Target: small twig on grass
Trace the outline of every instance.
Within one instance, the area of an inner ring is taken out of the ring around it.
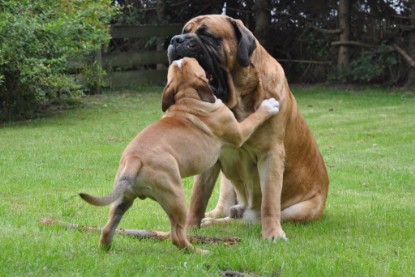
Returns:
[[[259,277],[259,275],[253,274],[255,273],[243,272],[231,270],[226,270],[224,271],[220,271],[220,276],[223,277]],[[277,274],[276,276],[278,276]]]
[[[145,239],[152,238],[160,240],[170,239],[170,232],[151,231],[147,230],[125,229],[117,229],[116,232],[118,234],[129,236],[140,239]],[[240,242],[240,238],[236,237],[230,237],[220,238],[198,235],[189,235],[189,240],[194,243],[211,244],[222,242],[226,245],[232,245]],[[59,221],[53,219],[47,218],[41,218],[40,223],[44,224],[53,225],[57,225],[62,226],[68,229],[74,229],[83,231],[96,232],[100,232],[102,228],[91,226],[84,226],[76,224]]]

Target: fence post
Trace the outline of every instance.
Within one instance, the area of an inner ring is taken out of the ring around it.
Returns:
[[[100,73],[102,70],[102,65],[103,67],[102,60],[102,45],[101,47],[95,50],[95,61],[96,65],[95,76],[95,87],[96,93],[101,93],[101,81],[99,81],[102,76],[99,75],[101,75]]]
[[[158,24],[163,24],[165,20],[163,19],[167,18],[165,16],[166,3],[164,2],[167,0],[158,0],[157,3],[157,20]],[[157,42],[156,51],[160,52],[164,50],[164,42],[165,38],[159,38],[161,37],[157,38]],[[164,68],[164,64],[160,64],[160,63],[156,65],[157,70],[160,70]]]

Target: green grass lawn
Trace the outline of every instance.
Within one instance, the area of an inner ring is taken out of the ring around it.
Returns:
[[[229,270],[264,276],[413,276],[415,272],[415,98],[412,94],[370,90],[350,91],[320,87],[306,88],[294,87],[293,90],[302,111],[319,144],[328,168],[331,184],[324,217],[319,221],[304,225],[284,222],[283,227],[289,238],[288,242],[269,243],[260,239],[261,224],[247,224],[235,222],[227,226],[213,226],[190,233],[219,237],[236,236],[241,238],[241,243],[231,246],[216,244],[199,246],[210,251],[209,255],[186,254],[172,245],[170,241],[141,240],[115,235],[112,251],[103,254],[97,247],[99,234],[68,230],[58,226],[43,226],[38,221],[44,217],[85,225],[100,226],[106,223],[108,208],[96,208],[72,196],[82,191],[97,195],[103,195],[110,191],[121,153],[130,140],[143,128],[161,117],[161,87],[148,87],[133,91],[126,91],[84,98],[82,107],[53,114],[38,120],[10,124],[0,128],[0,276],[220,276],[221,272]],[[158,204],[150,200],[137,200],[120,224],[120,228],[169,230],[168,219]],[[189,178],[183,182],[189,197],[193,180]],[[215,206],[218,192],[217,187],[209,205]]]

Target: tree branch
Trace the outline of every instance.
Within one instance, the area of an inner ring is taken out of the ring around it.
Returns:
[[[343,32],[343,30],[341,29],[325,29],[318,27],[311,23],[307,21],[304,22],[311,28],[319,32],[327,34],[339,34]]]
[[[410,67],[415,68],[415,61],[405,50],[398,46],[399,45],[394,44],[393,46],[394,50],[396,50],[410,66]]]
[[[356,41],[333,41],[335,42],[331,42],[331,46],[356,46],[360,47],[373,49],[374,47],[368,44]]]
[[[146,239],[151,238],[161,240],[170,239],[170,232],[151,231],[147,230],[123,229],[117,229],[116,232],[117,234],[124,235],[140,239]],[[193,243],[209,243],[211,244],[221,242],[227,245],[232,245],[240,242],[240,238],[236,237],[229,237],[221,238],[211,237],[199,235],[189,235],[188,238]],[[96,227],[86,226],[54,220],[49,218],[41,218],[40,223],[48,225],[58,225],[64,227],[68,229],[72,229],[90,232],[100,232],[102,228]]]
[[[308,18],[302,17],[304,16],[299,16],[287,13],[278,13],[277,11],[276,15],[283,17],[296,18],[294,19],[300,20],[306,24],[309,27],[319,32],[327,34],[339,34],[343,32],[343,30],[341,29],[326,29],[318,27],[312,23],[317,21],[316,20],[312,20]]]
[[[333,62],[329,61],[319,61],[311,60],[307,60],[293,59],[295,60],[287,59],[277,59],[277,61],[282,62],[300,63],[317,64],[330,64]]]

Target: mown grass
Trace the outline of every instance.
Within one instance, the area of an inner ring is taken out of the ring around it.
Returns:
[[[243,240],[233,247],[220,244],[199,246],[209,250],[211,254],[204,256],[183,253],[173,246],[170,241],[138,240],[117,235],[111,252],[103,253],[96,248],[99,234],[67,230],[60,227],[40,225],[39,219],[46,217],[85,225],[100,226],[106,223],[108,208],[95,208],[72,196],[81,191],[103,196],[111,190],[114,176],[122,150],[137,132],[161,116],[160,99],[161,87],[148,87],[130,91],[126,91],[85,98],[83,108],[56,113],[40,120],[10,124],[0,128],[0,276],[218,276],[225,270],[245,272],[262,276],[409,276],[415,273],[415,162],[415,96],[403,92],[395,93],[372,90],[349,91],[322,87],[293,89],[302,111],[315,135],[328,167],[331,183],[324,217],[319,221],[308,224],[283,223],[283,227],[289,238],[288,242],[271,243],[260,240],[260,225],[235,222],[228,226],[214,226],[199,230],[192,230],[191,234],[201,234],[218,237],[237,236]],[[156,202],[138,200],[123,219],[120,228],[169,230],[169,224],[166,216]],[[191,177],[183,182],[189,197],[192,183]],[[217,198],[217,188],[209,205],[213,208]]]

